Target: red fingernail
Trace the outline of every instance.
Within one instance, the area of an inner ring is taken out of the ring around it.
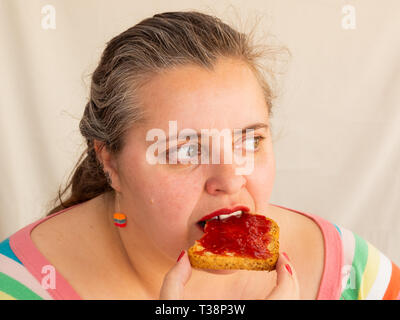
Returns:
[[[182,258],[185,252],[183,249],[179,256],[177,260],[177,262]]]
[[[292,275],[292,271],[290,266],[287,264],[286,263],[285,267],[290,274],[291,275]]]
[[[282,254],[289,262],[290,260],[288,256],[285,252],[282,252]]]

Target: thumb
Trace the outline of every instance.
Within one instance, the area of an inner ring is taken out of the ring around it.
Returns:
[[[279,256],[276,267],[277,277],[277,285],[272,291],[266,299],[271,300],[289,300],[300,299],[299,288],[297,276],[295,271],[286,254],[281,253]]]
[[[179,257],[177,262],[168,272],[165,276],[160,292],[160,300],[174,300],[183,299],[183,295],[184,287],[190,278],[192,272],[192,268],[186,251],[182,251]]]

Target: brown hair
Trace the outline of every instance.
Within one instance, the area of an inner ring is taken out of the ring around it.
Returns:
[[[98,140],[116,158],[123,148],[125,132],[136,123],[145,120],[145,113],[138,98],[138,90],[154,75],[170,67],[193,64],[212,70],[218,58],[225,57],[233,57],[245,62],[253,71],[263,90],[269,114],[271,114],[272,101],[275,97],[272,88],[274,73],[264,62],[275,58],[285,48],[253,43],[255,27],[247,34],[235,30],[215,16],[193,11],[186,12],[164,12],[143,20],[115,37],[108,42],[97,67],[91,76],[90,98],[86,105],[79,127],[81,133],[86,140],[87,148],[81,155],[68,180],[66,187],[61,192],[61,186],[48,215],[86,201],[106,192],[114,192],[97,157],[94,148],[94,140]],[[63,197],[70,188],[70,194],[63,201]]]

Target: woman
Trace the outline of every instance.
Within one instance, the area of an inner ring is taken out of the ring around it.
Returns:
[[[143,21],[112,39],[108,44],[92,77],[91,94],[80,123],[80,130],[87,142],[87,149],[82,156],[67,187],[59,196],[61,204],[52,209],[46,217],[24,228],[2,242],[0,247],[1,261],[0,296],[6,299],[367,299],[399,299],[399,269],[392,262],[363,239],[318,217],[268,203],[274,183],[275,169],[270,123],[274,95],[271,86],[273,75],[263,72],[260,58],[270,59],[276,53],[268,47],[260,50],[252,42],[252,36],[239,33],[215,17],[196,12],[170,12],[156,15]],[[240,270],[218,271],[192,269],[186,251],[203,234],[197,222],[211,212],[224,208],[231,209],[240,205],[275,220],[280,228],[280,255],[274,272]],[[220,148],[208,139],[180,141],[172,134],[187,128],[203,135],[204,130],[248,129],[247,133]],[[169,142],[166,150],[161,149],[162,139],[151,139],[152,129],[164,133]],[[192,161],[209,157],[223,151],[224,160],[213,162]],[[243,162],[225,160],[226,151],[233,145],[236,156]],[[250,165],[248,172],[238,171],[245,163]],[[61,198],[70,187],[71,193],[66,200]],[[156,152],[151,154],[157,141]]]

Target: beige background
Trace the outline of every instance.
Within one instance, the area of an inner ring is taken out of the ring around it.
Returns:
[[[293,57],[281,82],[281,94],[276,104],[273,125],[277,166],[277,176],[271,202],[291,208],[316,214],[354,231],[368,240],[400,265],[400,37],[400,2],[396,0],[372,1],[298,0],[216,1],[110,1],[0,0],[0,140],[1,146],[0,169],[0,239],[43,216],[60,183],[64,183],[84,146],[78,130],[78,124],[88,95],[89,77],[97,63],[106,41],[143,19],[160,12],[193,9],[201,9],[233,22],[235,9],[243,21],[257,14],[264,16],[259,31],[270,31],[291,50]],[[56,29],[44,30],[40,24],[44,16],[40,10],[49,3],[56,9]],[[341,9],[349,4],[355,7],[355,29],[343,29],[342,22],[346,15]]]

